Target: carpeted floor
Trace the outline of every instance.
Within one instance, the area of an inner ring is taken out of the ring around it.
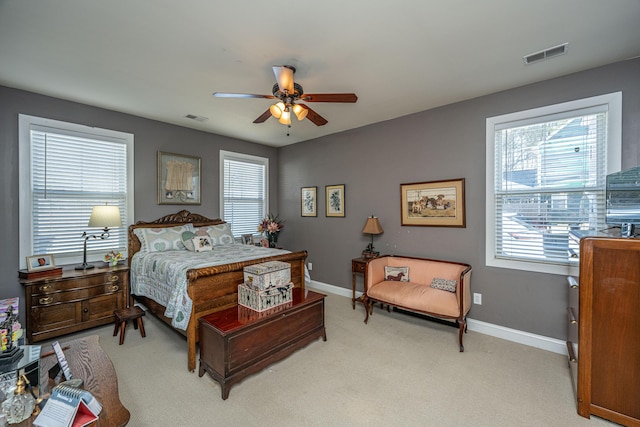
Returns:
[[[364,308],[360,304],[353,311],[350,298],[328,294],[326,301],[327,342],[316,341],[282,361],[232,387],[228,400],[222,401],[219,385],[206,374],[202,377],[187,371],[186,339],[149,314],[143,318],[147,335],[144,339],[130,324],[124,345],[119,346],[111,325],[59,338],[60,342],[87,335],[99,334],[101,345],[109,355],[117,371],[121,402],[132,412],[129,426],[483,426],[610,426],[615,425],[596,417],[588,420],[577,415],[566,357],[470,331],[465,337],[465,353],[459,353],[455,328],[397,313],[376,310],[366,326],[364,322]]]

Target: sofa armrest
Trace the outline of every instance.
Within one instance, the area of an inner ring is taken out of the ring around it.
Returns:
[[[364,288],[365,294],[368,289],[370,285],[378,283],[384,281],[384,268],[387,264],[387,256],[383,256],[381,257],[373,258],[368,261],[366,267],[367,271],[366,271],[365,279]]]
[[[458,305],[461,309],[461,315],[464,315],[470,310],[472,301],[471,292],[471,275],[472,269],[470,266],[461,272],[458,287],[456,291],[458,301]]]

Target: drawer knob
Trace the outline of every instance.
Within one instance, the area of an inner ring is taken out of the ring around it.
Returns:
[[[49,304],[53,302],[54,300],[54,298],[52,297],[46,297],[44,298],[40,298],[39,301],[40,304]]]
[[[117,285],[113,285],[109,288],[109,292],[115,292],[119,290],[119,286]]]
[[[88,308],[84,308],[83,311],[85,313],[86,313],[90,310]]]
[[[114,275],[110,276],[108,280],[111,282],[116,282],[120,279],[119,278],[117,275]]]
[[[52,289],[52,286],[50,285],[42,285],[44,286],[40,286],[39,289],[41,291],[48,291]]]

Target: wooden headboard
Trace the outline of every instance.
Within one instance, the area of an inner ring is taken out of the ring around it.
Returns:
[[[128,259],[129,265],[134,254],[140,250],[141,244],[137,236],[135,235],[134,230],[138,228],[156,228],[171,227],[191,223],[196,227],[212,225],[218,225],[226,222],[221,219],[211,219],[199,214],[192,213],[186,210],[182,210],[174,214],[167,215],[156,220],[148,222],[143,221],[139,221],[133,224],[128,227]]]

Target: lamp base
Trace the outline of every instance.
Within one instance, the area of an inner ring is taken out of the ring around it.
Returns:
[[[91,264],[88,264],[84,263],[75,267],[75,270],[86,270],[90,269],[95,268],[95,265]]]
[[[361,257],[364,259],[369,259],[378,257],[380,254],[380,253],[376,251],[372,251],[364,250],[363,252],[362,250]]]

